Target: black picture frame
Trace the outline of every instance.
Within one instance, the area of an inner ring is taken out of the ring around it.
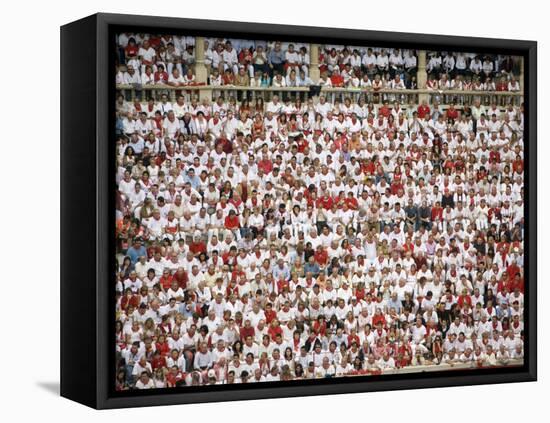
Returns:
[[[98,409],[316,395],[532,381],[537,379],[537,256],[536,142],[537,80],[537,44],[533,41],[527,41],[295,26],[99,13],[61,27],[61,396]],[[518,368],[480,369],[474,372],[438,372],[346,378],[308,382],[283,382],[246,385],[202,387],[196,390],[156,390],[123,394],[113,392],[113,298],[112,277],[114,242],[114,200],[113,137],[109,132],[114,126],[114,92],[112,59],[110,55],[113,34],[120,29],[132,30],[217,35],[248,39],[274,37],[283,40],[289,39],[330,43],[408,47],[420,49],[496,52],[523,56],[525,65],[525,186],[526,206],[525,277],[526,283],[525,306],[525,364]]]

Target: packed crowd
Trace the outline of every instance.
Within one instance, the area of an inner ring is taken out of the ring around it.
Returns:
[[[384,89],[411,89],[418,88],[416,76],[418,66],[416,52],[409,49],[337,46],[323,45],[319,50],[317,61],[320,73],[319,81],[314,81],[309,77],[311,62],[309,44],[269,41],[206,38],[204,42],[204,61],[208,74],[207,84],[213,86],[272,87],[303,87],[316,84],[333,87]],[[117,83],[137,86],[146,85],[197,86],[205,82],[198,82],[195,73],[195,38],[183,36],[130,34],[124,33],[117,38],[118,52],[117,60],[118,64]],[[516,77],[519,73],[518,60],[511,56],[440,52],[430,52],[426,70],[430,76],[427,85],[427,89],[441,89],[490,91],[519,91],[520,87]]]
[[[117,98],[116,247],[116,386],[117,390],[294,380],[375,374],[401,368],[506,366],[523,360],[524,300],[523,258],[524,196],[523,107],[474,104],[474,108],[443,107],[424,102],[405,109],[398,103],[375,106],[364,101],[333,103],[324,98],[281,102],[277,96],[265,104],[219,98],[212,104],[186,101],[182,95],[172,104],[166,95],[144,103]],[[159,41],[149,38],[150,45],[191,53],[191,39],[170,37]],[[151,65],[136,61],[134,68]],[[215,51],[225,47],[211,43]],[[180,62],[184,74],[187,59]]]
[[[503,91],[516,92],[522,89],[516,75],[520,73],[518,58],[510,56],[479,55],[460,53],[431,53],[427,63],[426,70],[428,74],[426,88],[430,90],[453,90],[476,91]]]

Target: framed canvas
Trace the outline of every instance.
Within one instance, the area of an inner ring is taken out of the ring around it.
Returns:
[[[526,41],[108,14],[97,14],[61,27],[61,395],[97,409],[529,381],[536,380],[536,42]]]

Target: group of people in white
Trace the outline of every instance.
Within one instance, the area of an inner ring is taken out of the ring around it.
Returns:
[[[177,97],[176,103],[164,95],[155,99],[127,101],[123,95],[117,98],[116,240],[118,269],[116,275],[116,388],[120,390],[293,380],[373,374],[429,368],[472,368],[521,364],[523,357],[524,271],[523,108],[514,106],[457,105],[384,103],[380,105],[349,99],[335,103],[322,96],[302,103],[299,98],[281,102],[276,95],[267,103],[217,99],[211,103]],[[279,75],[287,72],[287,53],[308,54],[307,44],[207,40],[206,49],[213,68],[238,74],[226,52],[235,50],[236,57],[252,46],[255,53],[265,51],[267,65],[281,63]],[[138,59],[132,66],[134,70],[156,64],[154,55],[144,56],[142,50],[192,52],[193,38],[121,34],[117,40],[129,63],[136,46]],[[378,67],[378,58],[387,56],[389,66],[396,64],[396,54],[412,67],[414,54],[404,50],[359,49],[361,68],[367,56]],[[328,45],[321,62],[329,72],[353,62],[356,51]],[[499,62],[500,73],[509,70],[508,82],[515,81],[515,63]],[[450,65],[448,55],[431,66],[430,71]],[[456,71],[464,70],[460,52],[453,55]],[[172,72],[190,63],[191,57],[173,63]],[[470,71],[476,58],[468,58]]]
[[[320,45],[315,62],[320,72],[320,78],[314,81],[309,77],[311,62],[310,44],[273,41],[206,38],[204,42],[204,63],[208,77],[207,82],[209,86],[276,87],[306,87],[312,85],[380,90],[385,89],[410,89],[419,88],[416,78],[418,60],[416,51],[411,49],[360,47],[333,45]],[[196,49],[194,37],[169,35],[154,35],[122,33],[117,38],[119,65],[116,80],[118,84],[138,86],[162,85],[181,86],[191,86],[199,84],[195,75]],[[520,85],[515,76],[519,71],[519,60],[511,56],[444,52],[428,52],[426,67],[429,77],[425,87],[432,90],[497,91],[520,91]]]

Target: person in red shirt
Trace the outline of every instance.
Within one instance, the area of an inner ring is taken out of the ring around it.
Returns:
[[[452,120],[453,122],[457,120],[459,116],[459,112],[458,111],[455,107],[454,103],[451,103],[449,107],[446,111],[446,119],[448,120]]]
[[[154,78],[155,84],[166,84],[168,81],[169,76],[164,67],[161,63],[157,66],[157,70],[158,71],[154,72]]]
[[[498,207],[491,207],[490,209],[489,207],[488,216],[489,222],[491,222],[492,224],[493,218],[500,221],[501,216],[500,213],[500,208]]]
[[[506,79],[506,77],[501,77],[497,83],[495,88],[496,90],[501,92],[504,91],[508,91],[508,82]]]
[[[313,334],[321,336],[325,336],[327,328],[327,325],[325,319],[323,315],[320,315],[317,319],[313,324]]]
[[[230,155],[233,151],[233,147],[232,143],[227,137],[224,132],[222,133],[215,143],[215,148],[218,153],[219,151],[217,146],[221,145],[221,150],[225,153]]]
[[[354,295],[357,299],[359,301],[366,299],[366,297],[367,293],[363,282],[359,282],[361,283],[358,283],[356,288],[354,292]]]
[[[491,150],[489,154],[489,163],[491,164],[496,163],[500,163],[501,159],[500,154],[499,152],[495,150]]]
[[[136,308],[139,306],[140,302],[140,296],[138,295],[134,295],[132,292],[131,288],[127,288],[125,291],[125,295],[121,298],[121,303],[120,305],[123,310],[127,310],[130,306]]]
[[[512,168],[515,173],[522,173],[524,169],[524,163],[520,156],[517,156],[515,160],[512,163]]]
[[[443,218],[443,209],[441,206],[439,201],[437,201],[432,209],[431,214],[431,221],[437,224],[438,223],[442,222]]]
[[[238,55],[238,59],[240,64],[247,68],[248,66],[252,61],[253,57],[251,52],[249,48],[244,48]]]
[[[345,202],[351,210],[358,210],[359,206],[358,201],[354,196],[353,192],[349,191],[348,194],[347,199],[346,197]]]
[[[348,140],[344,133],[338,132],[336,135],[336,136],[333,141],[333,144],[337,150],[342,150],[343,146],[348,144]]]
[[[520,293],[524,293],[525,286],[525,282],[523,277],[520,273],[516,273],[513,279],[511,279],[509,291],[512,292],[516,290],[514,289],[519,289]]]
[[[162,356],[167,357],[170,352],[170,347],[166,339],[165,335],[160,334],[162,335],[159,335],[158,339],[155,345],[156,347],[156,351],[160,353]]]
[[[153,371],[157,370],[157,369],[166,367],[166,360],[165,355],[164,357],[158,349],[153,353],[153,357],[151,361],[151,366]]]
[[[222,259],[224,263],[230,266],[232,266],[236,265],[237,254],[237,250],[236,246],[232,246],[229,250],[222,255]]]
[[[387,119],[390,115],[391,113],[391,109],[388,104],[389,104],[388,101],[384,101],[382,108],[381,106],[378,112],[380,117],[381,116],[382,116]]]
[[[192,241],[189,245],[189,251],[196,257],[200,255],[202,253],[206,253],[206,244],[202,239],[201,241],[201,237],[200,232],[198,235],[196,234]]]
[[[226,229],[233,231],[239,229],[240,225],[239,219],[234,210],[230,210],[224,221],[224,225]]]
[[[513,279],[517,276],[516,275],[520,274],[521,270],[519,266],[517,265],[515,260],[507,267],[506,272],[508,273],[509,277],[509,279]]]
[[[185,373],[181,372],[178,367],[177,365],[173,365],[170,370],[166,377],[167,385],[169,387],[174,387],[178,386],[180,382],[185,380]]]
[[[382,309],[378,307],[375,312],[375,313],[372,318],[372,325],[375,327],[379,328],[383,328],[386,324],[386,320],[384,315],[381,310]]]
[[[241,327],[239,331],[240,337],[242,341],[247,340],[245,339],[249,336],[253,338],[254,338],[255,334],[255,330],[253,326],[252,327],[251,322],[249,318],[246,318],[244,322],[244,326]]]
[[[327,192],[325,192],[325,193],[322,197],[317,200],[317,207],[323,208],[326,210],[330,210],[332,207],[334,201],[332,197],[331,198]]]
[[[412,358],[412,350],[408,344],[403,342],[399,342],[397,350],[397,358],[396,363],[397,367],[402,368],[407,366],[410,365]]]
[[[351,329],[351,333],[347,336],[347,342],[348,346],[352,346],[354,345],[356,347],[360,345],[360,339],[356,332],[356,329]]]
[[[163,272],[162,276],[160,277],[159,282],[163,289],[166,290],[170,288],[172,284],[173,280],[173,275],[171,275],[171,273],[169,269],[164,269]]]
[[[425,117],[430,115],[430,108],[425,100],[424,100],[421,105],[418,106],[417,110],[419,119],[424,119]]]
[[[265,175],[267,175],[271,173],[273,169],[273,162],[266,156],[268,155],[263,155],[262,159],[258,162],[257,167],[262,170]]]
[[[277,318],[276,318],[274,319],[273,319],[268,329],[268,333],[273,341],[275,341],[278,334],[279,335],[283,336],[283,331]]]
[[[281,278],[277,282],[277,288],[280,293],[284,292],[288,293],[289,289],[289,281]]]
[[[376,165],[373,159],[365,159],[361,165],[362,172],[366,175],[374,175],[374,174],[376,170]]]
[[[411,254],[414,253],[414,244],[410,236],[407,236],[406,239],[405,243],[403,245],[403,253],[406,255],[409,251]]]
[[[329,257],[327,252],[326,249],[324,249],[322,245],[319,245],[316,250],[314,254],[315,261],[318,263],[321,268],[323,268],[328,263],[328,259]]]
[[[297,145],[297,149],[299,153],[303,153],[306,148],[309,147],[309,142],[303,135],[299,134],[296,138]]]
[[[402,174],[400,166],[396,166],[394,173],[392,182],[390,186],[390,190],[392,194],[393,195],[397,195],[397,194],[401,189],[401,192],[404,188],[402,180]]]
[[[224,73],[222,77],[222,78],[224,85],[234,85],[235,80],[235,76],[231,71],[231,69],[227,69]]]
[[[188,277],[187,273],[182,266],[174,273],[173,277],[173,281],[174,279],[178,284],[178,286],[184,290],[186,289],[188,281]]]
[[[331,83],[333,87],[343,87],[344,85],[344,80],[340,73],[339,68],[335,67],[331,76],[330,77]]]
[[[132,36],[128,41],[127,47],[125,48],[125,52],[126,60],[133,59],[137,57],[139,50],[139,48],[134,38]]]
[[[333,205],[336,204],[338,209],[342,209],[343,205],[346,204],[346,198],[344,192],[345,191],[340,191],[340,192],[334,199]]]
[[[277,314],[277,313],[274,309],[273,311],[273,307],[271,303],[267,303],[265,307],[265,311],[264,313],[266,317],[266,319],[265,319],[267,324],[271,324],[272,321],[276,318]]]

